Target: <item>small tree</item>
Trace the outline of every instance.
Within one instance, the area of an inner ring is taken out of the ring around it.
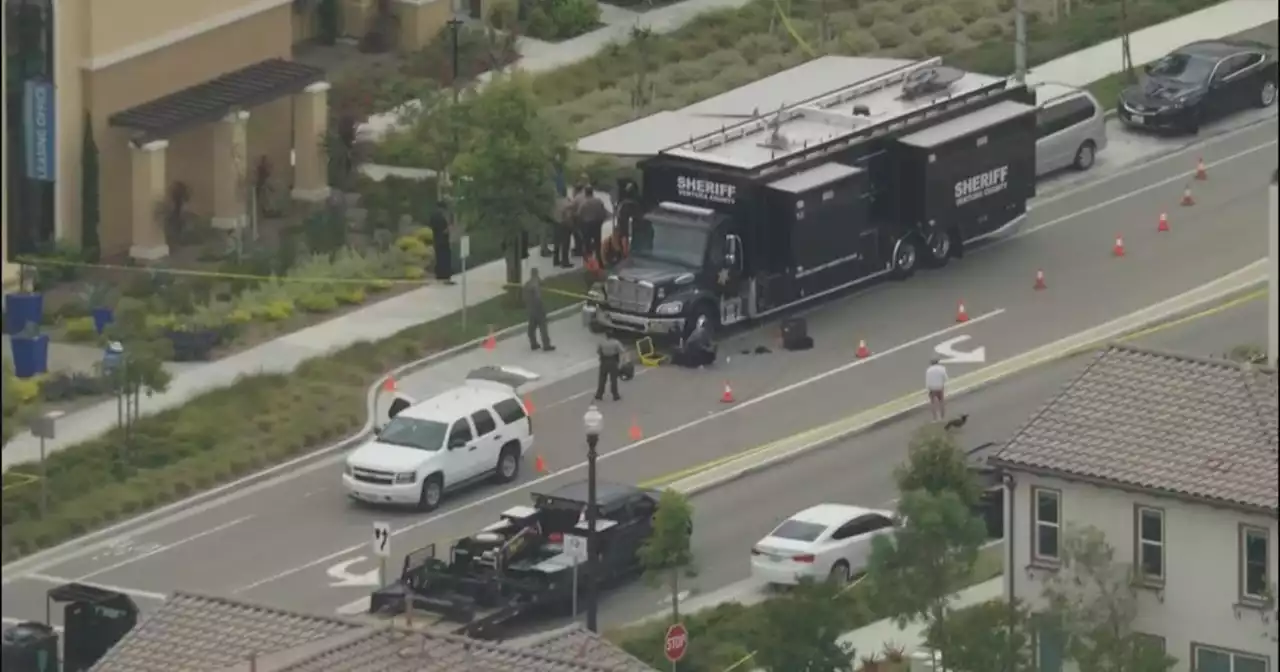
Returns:
[[[1060,570],[1044,577],[1041,593],[1048,605],[1048,615],[1064,637],[1066,656],[1084,669],[1093,672],[1166,672],[1176,661],[1133,630],[1132,625],[1137,615],[1139,590],[1134,569],[1130,564],[1116,561],[1115,552],[1099,529],[1087,527],[1068,527],[1063,537]]]
[[[935,426],[931,425],[922,428],[914,434],[909,444],[907,461],[895,470],[895,478],[899,492],[903,493],[920,490],[935,494],[949,491],[955,493],[967,507],[973,508],[981,501],[982,489],[968,463],[965,453],[958,447],[952,434]]]
[[[522,283],[523,234],[538,230],[542,217],[553,210],[555,197],[548,169],[553,165],[554,153],[561,143],[541,114],[539,102],[527,76],[518,73],[495,77],[470,100],[469,132],[462,134],[459,145],[461,152],[454,160],[451,173],[457,176],[457,212],[467,224],[496,233],[506,243],[507,283]]]
[[[898,510],[901,524],[893,534],[874,538],[867,572],[872,581],[872,593],[881,606],[894,615],[900,627],[918,619],[923,620],[933,629],[943,633],[951,599],[957,591],[969,585],[978,552],[985,540],[985,527],[956,492],[946,490],[934,493],[922,489],[903,493]]]
[[[848,605],[836,599],[839,588],[829,582],[817,582],[806,580],[783,596],[766,601],[763,606],[765,626],[760,633],[759,647],[749,668],[758,668],[772,672],[852,672],[854,652],[837,640],[847,629]]]
[[[653,583],[667,586],[671,592],[673,622],[678,622],[680,618],[679,604],[680,578],[681,573],[692,575],[694,558],[691,542],[693,508],[686,496],[677,491],[669,489],[662,493],[653,520],[653,528],[650,535],[641,547],[639,555],[647,579]]]
[[[994,600],[953,611],[945,623],[945,631],[931,628],[927,635],[927,643],[930,648],[939,652],[949,669],[959,672],[1018,672],[1031,669],[1030,654],[1029,611],[1021,604]]]
[[[99,153],[93,133],[91,118],[86,111],[85,117],[82,156],[82,179],[81,192],[82,210],[81,233],[81,248],[89,261],[94,261],[98,259],[101,247],[100,238],[100,205],[99,198],[100,184]]]

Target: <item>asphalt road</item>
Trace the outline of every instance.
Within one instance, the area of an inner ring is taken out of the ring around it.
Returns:
[[[698,576],[688,581],[692,596],[686,598],[690,610],[726,600],[749,601],[766,593],[749,578],[749,547],[789,515],[816,503],[831,502],[874,507],[889,506],[896,494],[891,472],[903,457],[910,436],[924,421],[923,415],[910,416],[771,469],[698,495],[694,500]],[[1084,354],[1013,377],[953,402],[950,413],[971,415],[961,435],[963,444],[970,447],[1007,438],[1086,365],[1090,355]],[[1219,356],[1237,345],[1263,345],[1266,337],[1266,301],[1258,298],[1217,313],[1182,322],[1132,340],[1134,345],[1203,356]],[[608,626],[627,623],[669,608],[663,590],[635,585],[606,595],[601,607],[601,621]]]
[[[1020,237],[976,251],[946,270],[923,274],[906,283],[886,284],[816,307],[808,317],[817,347],[810,352],[731,356],[713,370],[698,372],[661,369],[626,384],[624,403],[603,405],[608,425],[601,447],[603,479],[643,482],[796,433],[919,390],[923,369],[936,345],[959,336],[969,336],[962,349],[984,348],[988,364],[1164,300],[1255,261],[1265,248],[1265,178],[1275,168],[1275,120],[1212,139],[1194,150],[1040,199]],[[377,511],[351,506],[341,494],[336,466],[327,460],[134,534],[4,579],[4,618],[44,618],[43,592],[54,582],[71,578],[130,589],[144,608],[176,589],[231,595],[297,609],[331,611],[367,594],[377,566],[364,546],[374,521],[389,520],[394,530],[395,564],[403,553],[433,541],[444,544],[491,521],[500,510],[528,501],[529,491],[583,478],[581,424],[587,376],[579,374],[535,392],[537,448],[553,473],[545,478],[526,472],[520,484],[509,488],[483,487],[452,499],[436,514]],[[1211,164],[1209,181],[1192,183],[1196,206],[1177,206],[1198,155]],[[774,342],[767,329],[740,335],[723,349],[727,354]],[[431,384],[426,373],[399,381],[406,391]],[[1162,210],[1170,213],[1172,232],[1158,235],[1155,221]],[[861,361],[853,356],[859,339],[865,339],[876,355]],[[1039,293],[1031,288],[1036,270],[1044,270],[1050,288]],[[732,384],[738,403],[718,403],[723,382]],[[1125,237],[1127,256],[1115,259],[1111,249],[1116,235]],[[646,436],[637,443],[626,438],[633,419]],[[963,301],[972,320],[956,324],[956,306]]]

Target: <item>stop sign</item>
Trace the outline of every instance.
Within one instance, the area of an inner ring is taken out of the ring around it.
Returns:
[[[671,662],[679,662],[684,656],[688,646],[688,634],[686,628],[681,624],[677,623],[670,626],[667,631],[665,638],[665,656]]]

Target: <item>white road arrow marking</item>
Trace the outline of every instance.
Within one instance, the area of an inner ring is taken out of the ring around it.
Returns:
[[[971,336],[961,335],[950,339],[935,346],[934,350],[942,359],[942,364],[977,364],[986,362],[986,354],[985,347],[980,346],[971,351],[956,351],[956,346],[969,340]]]
[[[331,566],[327,571],[328,576],[333,580],[330,587],[352,587],[379,586],[379,571],[376,567],[370,571],[363,574],[355,574],[350,571],[350,567],[366,560],[366,556],[358,556]]]

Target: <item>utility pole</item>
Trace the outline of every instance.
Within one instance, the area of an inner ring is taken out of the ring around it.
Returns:
[[[586,594],[587,607],[586,626],[589,631],[598,634],[598,577],[602,571],[599,560],[599,543],[596,537],[597,529],[597,447],[603,425],[603,417],[594,403],[588,409],[583,418],[588,448],[587,454],[588,470],[588,498],[586,514],[588,560],[587,561]]]
[[[1015,80],[1020,83],[1025,83],[1027,76],[1027,65],[1026,44],[1027,46],[1025,0],[1015,0]]]
[[[1135,80],[1134,66],[1131,53],[1129,24],[1127,12],[1127,0],[1121,0],[1120,4],[1121,14],[1121,26],[1122,34],[1121,38],[1122,56],[1122,71],[1131,83]]]
[[[1273,169],[1273,175],[1269,187],[1269,215],[1268,219],[1269,239],[1269,309],[1267,362],[1270,367],[1277,367],[1277,357],[1280,352],[1280,325],[1277,321],[1280,317],[1280,244],[1280,214],[1278,214],[1278,201],[1280,201],[1280,187],[1277,183],[1277,171]]]

